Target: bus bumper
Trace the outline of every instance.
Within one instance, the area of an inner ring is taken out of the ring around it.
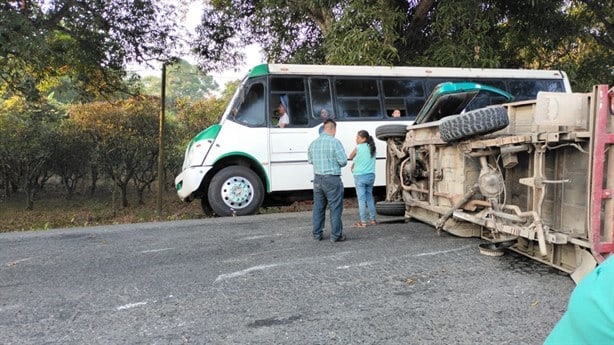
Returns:
[[[196,166],[187,168],[180,173],[175,179],[175,186],[179,197],[182,201],[187,202],[191,202],[194,198],[194,194],[199,188],[204,177],[211,167]]]

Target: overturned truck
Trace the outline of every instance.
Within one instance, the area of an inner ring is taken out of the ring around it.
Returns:
[[[507,103],[461,112],[467,105],[484,91],[497,92],[491,88],[471,83],[444,83],[436,87],[412,126],[386,125],[376,129],[376,138],[387,141],[387,173],[386,200],[378,203],[377,210],[390,215],[400,212],[408,219],[415,219],[457,236],[481,238],[488,241],[481,245],[483,249],[497,252],[507,248],[571,274],[576,282],[614,251],[614,155],[613,90],[606,85],[597,85],[591,93],[539,93],[536,100]]]

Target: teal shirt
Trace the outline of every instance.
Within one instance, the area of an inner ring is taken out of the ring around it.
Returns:
[[[356,155],[353,160],[354,167],[353,172],[354,175],[362,175],[371,173],[375,173],[375,164],[376,160],[375,155],[371,157],[369,145],[365,142],[357,145],[356,150]]]
[[[562,344],[579,345],[584,344],[609,345],[614,344],[614,256],[611,256],[580,281],[570,296],[567,310],[545,341],[544,345],[555,345]]]
[[[318,138],[311,143],[308,149],[308,162],[313,165],[314,174],[323,175],[341,175],[341,167],[347,166],[347,156],[341,142],[326,132],[323,132]]]

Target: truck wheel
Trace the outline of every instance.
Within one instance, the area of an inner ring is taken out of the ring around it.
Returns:
[[[407,125],[383,125],[376,128],[375,133],[376,138],[380,140],[385,141],[389,138],[399,138],[404,139],[407,132]]]
[[[229,216],[234,214],[238,216],[256,214],[261,206],[264,198],[264,188],[261,180],[253,171],[246,167],[242,166],[230,166],[218,171],[211,181],[208,192],[208,200],[213,211],[219,216]]]
[[[405,203],[401,201],[381,201],[376,203],[375,208],[377,214],[387,216],[404,216],[405,212]]]
[[[480,134],[487,134],[505,128],[509,124],[509,120],[506,108],[502,107],[489,107],[474,110],[462,114],[445,117],[441,122],[439,127],[440,131],[441,139],[446,142],[456,141],[465,138]]]

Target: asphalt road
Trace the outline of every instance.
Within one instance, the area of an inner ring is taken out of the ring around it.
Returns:
[[[350,227],[357,219],[357,209],[346,209],[344,216],[346,242],[315,241],[310,238],[310,212],[260,215],[256,216],[67,229],[33,232],[0,234],[0,344],[540,344],[563,313],[574,284],[567,275],[511,252],[501,257],[482,256],[478,250],[479,239],[457,238],[444,233],[439,238],[432,227],[419,223],[390,222],[363,229]]]

